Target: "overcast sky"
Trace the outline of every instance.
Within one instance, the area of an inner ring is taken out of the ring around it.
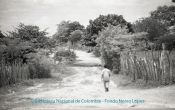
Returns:
[[[100,15],[101,14],[105,15],[108,14],[114,14],[123,15],[126,20],[130,22],[133,22],[139,18],[149,16],[149,12],[156,9],[158,6],[167,5],[172,5],[171,0],[0,0],[0,29],[4,32],[11,30],[18,24],[21,22],[25,24],[31,24],[38,25],[42,29],[48,28],[48,32],[52,35],[56,32],[56,24],[58,24],[62,21],[65,20],[78,21],[85,26],[89,24],[89,19],[94,19]]]

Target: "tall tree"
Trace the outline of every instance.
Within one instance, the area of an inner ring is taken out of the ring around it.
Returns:
[[[94,46],[96,45],[95,38],[96,40],[96,35],[98,35],[98,33],[107,27],[109,24],[115,26],[119,25],[123,27],[123,26],[127,26],[127,30],[128,28],[131,33],[132,31],[131,24],[124,19],[122,15],[110,14],[106,15],[101,15],[95,19],[94,20],[90,20],[89,23],[89,24],[86,29],[85,45],[89,45]]]
[[[148,40],[153,41],[157,39],[159,37],[165,34],[168,30],[166,25],[158,20],[150,17],[146,18],[142,18],[142,19],[135,22],[135,24],[133,24],[133,28],[135,32],[146,32],[150,35],[148,35]]]
[[[42,32],[38,26],[31,25],[27,25],[20,23],[16,29],[15,27],[15,31],[13,31],[9,32],[9,37],[16,39],[18,39],[22,41],[23,42],[25,42],[32,43],[30,44],[34,47],[32,48],[43,48],[48,39],[46,35],[47,35],[47,31],[46,33],[45,30],[43,31]]]
[[[83,36],[83,32],[80,30],[74,30],[76,31],[71,32],[71,34],[69,38],[70,44],[72,44],[68,46],[71,46],[74,48],[76,43],[80,41],[81,41],[81,40]],[[69,48],[70,48],[71,47],[69,47]]]
[[[75,22],[67,21],[63,21],[59,24],[58,25],[58,26],[56,34],[54,35],[56,39],[57,39],[62,42],[67,42],[69,39],[72,32],[76,30],[80,30],[83,31],[84,30],[84,26],[79,23],[80,22],[74,21]]]
[[[152,18],[160,20],[162,23],[165,23],[169,25],[170,26],[171,26],[175,25],[175,6],[171,5],[173,6],[161,6],[157,8],[157,10],[151,12],[151,16]]]

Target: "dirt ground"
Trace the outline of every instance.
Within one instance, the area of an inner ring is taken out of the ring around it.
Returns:
[[[23,83],[24,85],[14,86],[1,88],[0,91],[1,95],[0,96],[0,109],[29,110],[40,110],[47,109],[51,110],[60,109],[85,109],[85,108],[89,109],[110,108],[175,108],[175,85],[145,89],[131,88],[120,88],[120,81],[112,81],[116,79],[110,80],[110,88],[109,92],[104,92],[103,84],[101,80],[101,72],[102,68],[99,66],[101,63],[100,59],[96,57],[91,53],[88,53],[84,51],[75,51],[77,56],[77,60],[73,65],[69,65],[68,69],[74,74],[67,75],[67,76],[61,79],[57,77],[53,78],[45,79],[40,79],[32,80]],[[77,100],[77,102],[67,102],[64,100]],[[117,74],[113,76],[118,77]],[[62,99],[65,102],[61,102]],[[57,103],[53,102],[57,100]],[[117,78],[119,80],[123,79]]]

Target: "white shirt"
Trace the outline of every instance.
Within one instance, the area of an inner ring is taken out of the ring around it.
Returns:
[[[105,69],[102,70],[102,75],[103,81],[109,81],[110,80],[111,72],[110,70],[105,68]]]

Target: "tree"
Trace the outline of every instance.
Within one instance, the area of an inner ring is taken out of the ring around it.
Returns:
[[[162,23],[166,23],[168,26],[172,26],[175,25],[175,6],[171,5],[173,6],[161,6],[157,8],[157,10],[151,12],[151,16],[152,18],[160,20]]]
[[[5,37],[1,31],[0,32],[0,45],[3,45],[5,43],[4,40]]]
[[[131,43],[130,45],[131,39],[133,37],[129,36],[132,34],[130,33],[129,32],[129,31],[126,26],[124,27],[119,26],[121,25],[115,26],[109,25],[109,26],[104,29],[106,30],[101,31],[99,34],[98,39],[97,37],[96,41],[101,48],[101,50],[103,50],[107,51],[108,54],[111,51],[119,52],[123,50],[123,49],[130,48],[131,48]]]
[[[58,26],[56,34],[55,33],[54,37],[61,42],[67,42],[68,41],[70,36],[72,32],[76,30],[80,30],[83,31],[84,30],[84,26],[79,23],[80,22],[74,21],[75,22],[67,21],[62,21]]]
[[[10,35],[8,36],[15,39],[19,39],[23,42],[27,42],[32,43],[30,44],[34,47],[32,48],[44,48],[45,43],[46,43],[48,38],[46,37],[47,33],[48,32],[42,31],[41,32],[38,26],[28,25],[27,25],[20,23],[16,29],[15,27],[15,31],[13,31],[9,32]]]
[[[0,32],[0,38],[4,38],[5,37],[1,31]]]
[[[173,50],[175,47],[175,34],[171,34],[169,33],[164,35],[160,37],[159,36],[157,43],[161,44],[164,43],[165,43],[166,47],[166,49],[171,50]]]
[[[16,30],[9,32],[9,33],[4,39],[3,37],[3,41],[5,49],[3,50],[6,50],[2,52],[2,56],[6,63],[12,63],[20,60],[21,61],[24,63],[27,63],[28,59],[27,54],[36,52],[36,49],[41,48],[47,48],[47,45],[46,45],[49,39],[46,35],[47,33],[44,31],[40,31],[39,27],[37,26],[29,25],[25,25],[21,23],[22,24],[19,24],[17,28],[14,29]]]
[[[103,63],[105,64],[111,69],[115,70],[115,71],[117,74],[120,70],[120,56],[123,51],[132,53],[136,50],[141,49],[140,46],[144,47],[143,43],[146,45],[143,41],[142,44],[138,42],[146,40],[147,36],[147,33],[144,32],[140,33],[130,33],[126,25],[125,27],[119,26],[121,25],[115,26],[110,25],[104,29],[103,31],[99,32],[99,35],[96,40],[97,44],[100,48],[101,55]]]
[[[157,42],[160,46],[163,42],[166,46],[166,49],[170,50],[170,51],[174,49],[175,47],[175,26],[171,26],[170,28],[169,26],[169,32],[165,34],[164,35],[159,37],[157,41]]]
[[[113,69],[114,69],[117,74],[120,70],[120,52],[125,49],[127,48],[131,48],[131,39],[129,35],[130,35],[129,30],[128,31],[127,26],[122,27],[121,25],[115,26],[110,25],[103,30],[104,31],[99,32],[99,35],[97,39],[96,40],[97,44],[100,48],[101,55],[102,59],[102,62],[108,66],[108,68]]]
[[[163,35],[168,32],[167,26],[163,23],[159,21],[156,19],[148,17],[149,18],[142,18],[142,19],[135,22],[135,24],[133,24],[133,28],[136,33],[139,32],[146,32],[150,35],[148,35],[148,40],[150,41],[154,41],[159,37]]]
[[[80,30],[76,30],[72,32],[71,33],[70,38],[69,38],[72,43],[73,44],[81,40],[82,36],[83,36],[83,32]]]
[[[96,41],[96,35],[98,35],[98,33],[104,29],[106,28],[104,27],[108,27],[109,24],[115,26],[120,25],[121,27],[126,26],[129,31],[129,32],[133,32],[132,28],[130,23],[129,23],[124,19],[122,15],[110,14],[106,15],[101,15],[94,20],[90,20],[89,23],[89,24],[86,28],[86,34],[85,41],[85,45],[95,46],[96,44],[95,39]]]

